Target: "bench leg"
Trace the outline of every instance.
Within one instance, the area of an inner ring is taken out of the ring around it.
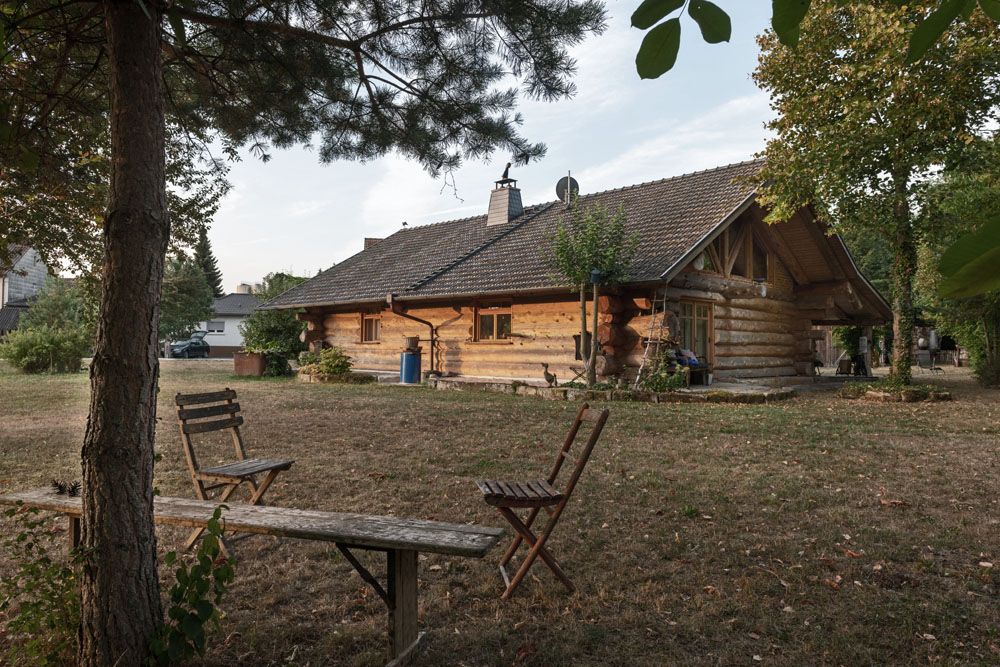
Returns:
[[[71,540],[70,549],[74,549],[80,545],[82,541],[82,517],[74,516],[69,516],[69,532]]]
[[[389,665],[395,666],[405,664],[416,654],[424,640],[426,633],[418,632],[417,625],[417,555],[417,551],[398,549],[387,552],[387,562],[389,609]]]

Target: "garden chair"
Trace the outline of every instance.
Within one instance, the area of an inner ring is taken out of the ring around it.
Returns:
[[[918,366],[922,373],[927,372],[931,373],[933,375],[936,371],[944,375],[944,370],[941,368],[934,365],[932,356],[929,350],[917,350],[916,354]]]
[[[501,599],[508,599],[527,573],[536,558],[540,557],[560,581],[572,592],[575,588],[558,561],[550,552],[545,545],[568,502],[599,437],[609,414],[608,410],[592,410],[585,402],[579,411],[557,456],[552,471],[548,477],[524,482],[488,480],[476,480],[487,504],[496,507],[517,533],[515,539],[501,560],[499,568],[506,587]],[[522,543],[526,542],[530,549],[512,580],[505,568]],[[592,427],[588,440],[576,458],[569,452],[584,422]],[[561,491],[554,487],[565,460],[571,461],[574,465],[568,481]],[[532,525],[542,508],[548,513],[548,521],[540,534],[532,533]],[[526,508],[531,510],[523,522],[512,509]]]
[[[214,499],[221,503],[226,502],[241,484],[246,483],[251,492],[250,505],[264,505],[263,496],[278,474],[292,466],[294,460],[252,459],[247,458],[239,428],[243,422],[239,403],[234,402],[237,393],[227,387],[224,391],[196,394],[185,394],[177,393],[175,397],[183,447],[198,499],[209,500],[208,492],[221,489],[221,493]],[[231,430],[237,461],[200,469],[192,443],[191,436],[226,429]],[[199,527],[191,535],[185,544],[185,549],[190,549],[205,530]],[[230,552],[229,543],[250,535],[243,535],[224,540],[223,548]],[[255,477],[265,473],[266,477],[258,484]]]

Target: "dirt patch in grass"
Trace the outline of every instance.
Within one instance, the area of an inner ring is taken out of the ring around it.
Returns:
[[[819,392],[774,405],[612,403],[608,428],[550,545],[580,589],[572,595],[539,563],[511,601],[501,602],[497,549],[482,561],[429,555],[420,562],[420,619],[431,640],[417,664],[488,665],[523,665],[802,664],[996,663],[1000,658],[1000,601],[995,570],[978,564],[1000,561],[1000,392],[978,389],[963,369],[927,381],[954,392],[958,403],[881,404],[850,402]],[[172,394],[235,387],[246,418],[244,433],[250,455],[297,459],[268,494],[276,505],[505,525],[497,513],[480,501],[475,478],[544,475],[578,405],[509,395],[430,391],[418,388],[299,384],[290,379],[256,380],[231,377],[231,362],[165,363],[162,373],[156,485],[164,495],[194,495],[179,444]],[[207,665],[381,665],[386,641],[384,605],[334,549],[314,542],[256,538],[239,543],[235,590],[224,604],[223,634],[211,639]],[[45,485],[52,476],[77,477],[89,392],[87,375],[26,377],[0,369],[0,492]],[[159,528],[161,551],[180,548],[186,530]],[[232,443],[221,442],[204,460],[229,460]],[[373,572],[382,567],[375,554],[361,554]],[[10,535],[14,524],[0,520],[0,540]],[[16,565],[0,559],[0,576]]]

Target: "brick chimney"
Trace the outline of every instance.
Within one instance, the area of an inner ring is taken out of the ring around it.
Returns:
[[[364,249],[367,249],[382,240],[382,238],[366,237],[364,239]]]
[[[514,218],[522,214],[523,210],[520,191],[516,186],[516,181],[512,179],[504,179],[497,182],[497,187],[492,191],[488,213],[487,226],[505,224]]]

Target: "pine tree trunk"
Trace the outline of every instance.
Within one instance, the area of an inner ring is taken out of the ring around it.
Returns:
[[[916,268],[916,251],[910,212],[906,192],[907,176],[898,175],[894,179],[896,183],[896,199],[894,204],[893,217],[894,226],[891,246],[894,254],[893,275],[893,348],[891,376],[908,385],[911,381],[911,356],[912,334],[914,324],[913,287],[913,278]]]
[[[97,341],[91,371],[91,403],[83,450],[83,545],[93,551],[82,572],[81,666],[96,667],[141,665],[148,652],[147,643],[162,621],[156,565],[156,541],[153,524],[153,449],[158,379],[157,336],[160,294],[169,227],[166,206],[164,162],[164,119],[160,65],[160,15],[156,3],[143,3],[151,19],[136,0],[106,0],[104,4],[110,72],[111,165],[109,203],[103,229],[105,246]]]

